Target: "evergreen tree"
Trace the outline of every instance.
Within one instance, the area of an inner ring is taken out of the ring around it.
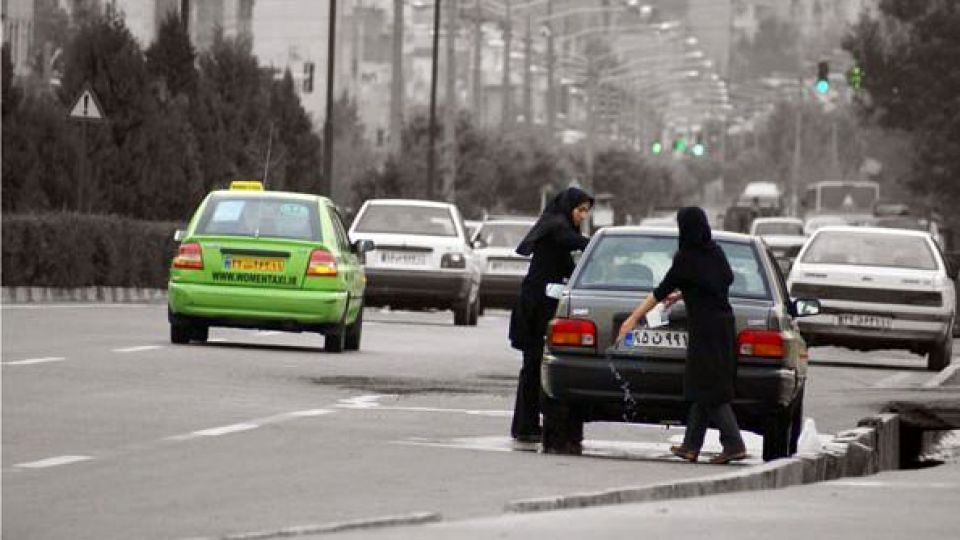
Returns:
[[[156,39],[146,51],[147,68],[152,75],[161,79],[165,84],[167,92],[172,96],[184,95],[192,97],[196,94],[198,74],[195,66],[196,52],[185,29],[176,13],[172,11],[162,22]]]

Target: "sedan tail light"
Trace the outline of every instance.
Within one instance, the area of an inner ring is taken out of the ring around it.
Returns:
[[[192,269],[203,270],[202,250],[199,243],[188,243],[183,244],[179,247],[178,254],[173,261],[173,267],[180,269]]]
[[[738,337],[738,352],[741,357],[747,356],[752,357],[777,358],[783,358],[785,354],[784,342],[782,333],[778,331],[756,330],[748,330],[741,331]]]
[[[550,322],[548,330],[548,336],[550,345],[554,346],[573,347],[587,347],[592,348],[596,346],[596,326],[592,321],[581,319],[555,319]]]
[[[306,273],[307,276],[318,277],[336,277],[338,272],[335,257],[328,251],[324,249],[314,249],[311,253]]]

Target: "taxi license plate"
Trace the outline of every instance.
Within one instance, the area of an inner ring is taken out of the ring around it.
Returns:
[[[380,251],[380,262],[390,265],[406,265],[423,266],[427,264],[427,258],[425,253],[387,251]]]
[[[499,261],[493,260],[488,263],[491,272],[516,273],[526,273],[528,266],[528,261]]]
[[[890,317],[873,315],[855,314],[838,314],[838,323],[842,326],[866,328],[879,329],[890,329],[893,325],[893,319]]]
[[[234,271],[247,271],[264,272],[279,273],[284,271],[285,263],[285,259],[273,258],[247,257],[228,256],[224,258],[224,269]]]
[[[639,329],[625,335],[624,345],[628,347],[653,347],[675,349],[685,349],[688,345],[688,334],[684,331],[658,330],[647,329]]]

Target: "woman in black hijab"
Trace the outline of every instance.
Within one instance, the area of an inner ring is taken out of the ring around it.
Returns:
[[[733,273],[722,250],[713,240],[705,213],[698,206],[679,209],[677,216],[679,228],[679,249],[670,268],[660,284],[620,327],[620,340],[659,302],[664,301],[667,307],[682,298],[687,307],[689,340],[684,378],[684,398],[691,403],[683,445],[670,448],[673,454],[692,462],[697,460],[710,420],[719,429],[723,452],[712,459],[710,463],[725,463],[746,458],[747,454],[732,407],[736,377],[735,320],[728,298],[729,288],[733,281]]]
[[[584,249],[590,240],[579,233],[580,226],[594,204],[594,198],[578,188],[570,187],[560,193],[546,206],[538,220],[516,249],[517,254],[532,257],[527,274],[522,282],[519,300],[511,315],[509,337],[512,347],[523,352],[523,364],[520,374],[511,431],[513,438],[522,442],[538,442],[541,437],[540,417],[541,365],[547,324],[556,312],[558,300],[546,296],[546,285],[552,283],[560,284],[571,275],[574,265],[571,252]]]

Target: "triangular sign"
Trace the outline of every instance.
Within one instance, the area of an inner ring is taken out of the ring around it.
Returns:
[[[71,109],[70,116],[72,118],[91,120],[104,120],[104,115],[98,101],[91,90],[85,89],[81,94]]]

